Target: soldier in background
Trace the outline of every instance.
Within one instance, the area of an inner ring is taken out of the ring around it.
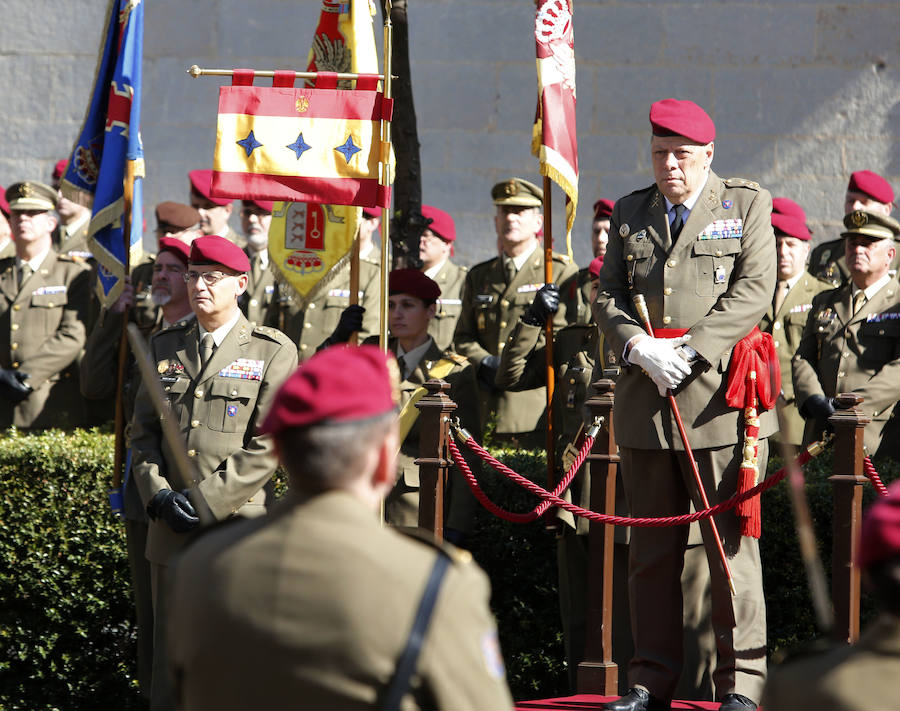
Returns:
[[[815,295],[830,288],[828,284],[815,278],[805,270],[809,254],[811,235],[803,220],[776,210],[786,210],[794,214],[804,214],[799,205],[794,204],[800,213],[785,203],[788,198],[774,198],[773,203],[772,223],[776,239],[778,279],[772,304],[763,317],[759,325],[761,331],[772,334],[782,375],[780,401],[783,408],[785,428],[773,437],[797,447],[802,444],[804,424],[795,400],[792,380],[790,376],[792,359],[798,348]]]
[[[246,241],[243,237],[232,230],[228,223],[233,211],[233,200],[229,198],[219,198],[211,195],[212,170],[198,170],[189,171],[190,192],[189,197],[190,205],[200,213],[200,228],[203,234],[223,236],[243,249],[246,245]]]
[[[359,241],[359,249],[360,259],[380,267],[381,255],[378,246],[375,242],[374,237],[379,230],[381,219],[381,211],[373,208],[362,208],[362,216],[358,230],[357,238]]]
[[[80,394],[77,361],[86,340],[86,324],[90,302],[90,270],[86,265],[56,252],[52,246],[52,234],[58,220],[53,212],[57,198],[56,191],[43,183],[28,181],[14,184],[5,191],[11,211],[10,225],[17,255],[0,261],[0,401],[0,427],[39,428],[57,427],[70,428],[82,425],[85,419],[84,404]]]
[[[272,216],[273,202],[258,200],[243,200],[240,214],[242,227],[247,243],[245,250],[251,264],[247,288],[240,301],[240,308],[252,325],[277,326],[273,317],[271,323],[265,320],[267,314],[274,314],[273,306],[278,303],[278,289],[274,273],[270,267],[268,251],[268,234]]]
[[[10,224],[9,225],[10,212],[9,205],[5,197],[5,189],[0,185],[0,260],[15,256],[15,246],[12,240]]]
[[[544,386],[519,392],[498,391],[494,384],[501,353],[511,332],[522,315],[531,305],[536,293],[544,286],[544,255],[537,235],[543,224],[542,208],[543,191],[534,184],[519,178],[511,178],[493,186],[491,196],[496,207],[495,224],[500,255],[475,266],[468,273],[463,291],[461,312],[454,337],[455,350],[469,359],[476,368],[486,411],[496,412],[495,443],[524,448],[542,448],[545,443],[544,413],[546,408],[546,394]],[[553,278],[559,294],[559,308],[553,318],[554,329],[575,321],[577,313],[576,269],[567,256],[553,253]]]
[[[397,682],[397,709],[500,711],[512,709],[497,638],[496,625],[489,610],[489,581],[467,553],[424,537],[405,536],[377,521],[380,502],[392,489],[396,473],[398,388],[395,363],[374,346],[355,348],[328,348],[302,365],[281,388],[261,429],[274,438],[279,458],[288,471],[290,487],[286,496],[266,518],[228,524],[202,536],[186,550],[174,568],[169,631],[170,654],[180,707],[197,711],[244,711],[251,708],[363,709],[385,707],[391,681]],[[421,639],[421,652],[412,656],[414,672],[409,679],[398,675],[398,663],[411,639]],[[436,588],[433,614],[420,616],[424,592]]]
[[[442,210],[429,205],[421,205],[422,216],[432,221],[424,230],[420,239],[419,256],[423,263],[422,271],[439,285],[441,294],[436,303],[436,313],[429,326],[429,332],[439,347],[445,350],[452,346],[453,336],[460,312],[462,287],[468,270],[450,260],[454,253],[454,243],[456,239],[455,225],[451,216]]]
[[[848,214],[857,210],[861,210],[890,216],[894,208],[894,192],[888,181],[873,171],[861,170],[851,174],[846,193],[843,213]],[[816,277],[837,287],[846,283],[850,275],[845,259],[843,237],[818,245],[812,252],[810,258],[810,272]],[[890,265],[895,276],[900,263],[900,253]]]
[[[609,237],[610,217],[612,213],[614,202],[608,199],[599,199],[593,204],[594,216],[592,221],[591,244],[593,259],[599,259],[601,267],[605,255]],[[589,266],[578,270],[577,283],[579,298],[577,323],[589,323],[593,321],[591,310],[592,277],[589,272]]]
[[[897,251],[896,241],[900,238],[900,223],[885,214],[858,210],[844,216],[845,260],[850,276],[849,282],[840,288],[821,293],[813,299],[812,306],[800,344],[792,363],[794,392],[800,412],[807,419],[803,440],[805,444],[820,438],[835,407],[834,398],[841,393],[855,393],[865,398],[859,409],[873,420],[865,429],[865,445],[869,453],[895,457],[900,449],[888,423],[900,395],[900,286],[888,271]]]
[[[63,195],[60,189],[60,182],[65,173],[68,163],[66,159],[57,162],[52,173],[52,187],[57,191],[57,212],[59,216],[59,223],[53,234],[53,244],[58,253],[66,255],[78,261],[91,261],[93,257],[88,245],[88,237],[91,215],[91,208],[72,201]]]

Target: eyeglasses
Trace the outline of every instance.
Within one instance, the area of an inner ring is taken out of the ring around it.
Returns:
[[[197,272],[192,270],[184,273],[184,279],[187,284],[202,278],[206,286],[212,286],[228,276],[234,276],[220,271]]]

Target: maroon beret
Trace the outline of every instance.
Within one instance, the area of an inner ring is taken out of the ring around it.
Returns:
[[[367,218],[371,219],[381,217],[381,210],[376,208],[372,208],[364,207],[362,210],[363,215]]]
[[[595,279],[599,278],[600,271],[602,267],[604,261],[603,257],[597,257],[591,261],[588,267],[588,272],[591,278]]]
[[[888,181],[876,173],[868,170],[852,172],[849,182],[847,190],[851,192],[857,192],[862,193],[879,202],[884,204],[888,204],[894,201],[894,193],[892,188]]]
[[[158,253],[169,252],[178,258],[186,266],[189,260],[191,250],[191,246],[176,238],[172,237],[161,237],[158,242],[159,244]]]
[[[421,299],[425,301],[434,301],[440,297],[441,290],[437,283],[422,272],[415,269],[399,269],[391,272],[389,276],[389,294],[407,294]]]
[[[651,104],[649,116],[654,135],[663,136],[678,135],[700,144],[707,144],[715,140],[715,127],[713,121],[703,109],[692,101],[671,99],[665,99]]]
[[[423,216],[432,220],[428,228],[439,237],[446,242],[452,243],[456,240],[455,225],[452,217],[447,213],[435,207],[428,205],[421,205],[421,211]]]
[[[167,226],[182,230],[187,229],[199,223],[201,218],[200,213],[191,206],[175,202],[168,201],[157,204],[155,211],[156,219],[159,226]]]
[[[61,159],[55,164],[52,176],[54,180],[58,180],[62,178],[66,171],[68,163],[68,159]]]
[[[211,184],[213,170],[191,170],[188,175],[192,189],[205,198],[217,205],[221,206],[225,206],[232,203],[232,198],[227,198],[215,197],[211,195]]]
[[[889,488],[889,495],[878,500],[864,516],[857,555],[857,564],[863,568],[893,557],[900,556],[900,481],[896,481]]]
[[[10,209],[9,204],[5,196],[5,189],[0,185],[0,212],[2,212],[6,218],[10,218]]]
[[[243,205],[254,205],[261,209],[271,213],[274,207],[274,202],[270,201],[254,199],[243,199],[242,202]]]
[[[805,222],[806,218],[805,212],[799,204],[789,198],[781,197],[776,197],[772,199],[773,204],[772,213],[790,216]]]
[[[270,409],[259,430],[260,434],[277,435],[288,429],[317,424],[351,422],[381,415],[396,409],[399,399],[399,376],[394,358],[372,344],[358,347],[334,346],[318,352],[303,364],[285,381],[276,394]]]
[[[805,241],[811,240],[811,235],[804,221],[792,216],[773,212],[771,218],[771,222],[777,234],[779,233]]]
[[[607,199],[599,199],[593,204],[594,215],[593,220],[601,220],[610,217],[612,213],[614,205],[614,201]]]
[[[189,260],[191,264],[218,264],[237,272],[248,272],[250,268],[249,260],[246,254],[242,249],[226,238],[216,235],[204,235],[194,240],[191,245]]]

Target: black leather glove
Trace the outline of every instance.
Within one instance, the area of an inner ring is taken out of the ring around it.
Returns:
[[[339,321],[332,334],[328,337],[327,342],[331,345],[339,343],[346,343],[353,333],[362,329],[365,308],[357,304],[352,304],[345,308],[340,315]]]
[[[522,319],[524,323],[534,326],[543,326],[549,317],[558,311],[560,298],[558,288],[555,283],[546,284],[536,293],[532,303],[523,314]]]
[[[185,494],[168,489],[164,489],[156,493],[147,506],[147,512],[152,520],[162,519],[175,533],[186,533],[197,527],[200,522],[195,510]]]
[[[801,413],[808,419],[812,419],[826,421],[835,412],[836,408],[833,399],[820,394],[816,394],[809,397],[803,404]]]
[[[30,377],[27,373],[14,370],[0,369],[0,396],[11,402],[16,404],[21,402],[29,396],[34,389],[24,382]]]
[[[499,366],[500,356],[494,355],[489,355],[484,358],[478,366],[477,375],[479,382],[484,386],[492,390],[495,387],[494,380]]]

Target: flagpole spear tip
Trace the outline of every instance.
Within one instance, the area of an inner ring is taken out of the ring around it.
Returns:
[[[190,67],[187,71],[193,78],[197,78],[202,75],[203,71],[199,66],[195,64]]]

